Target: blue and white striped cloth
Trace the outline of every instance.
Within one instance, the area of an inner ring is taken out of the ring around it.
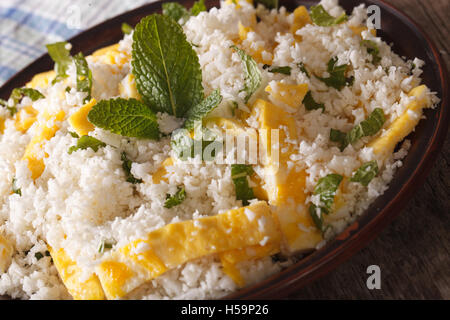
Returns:
[[[46,52],[45,44],[65,40],[94,25],[114,16],[155,0],[0,0],[0,85],[41,55]]]

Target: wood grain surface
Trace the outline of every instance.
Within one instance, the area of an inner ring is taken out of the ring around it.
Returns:
[[[331,273],[308,286],[289,298],[294,299],[450,299],[450,134],[448,134],[443,149],[426,181],[410,201],[403,213],[372,242],[365,248]],[[447,71],[450,66],[450,0],[445,0],[386,0],[411,17],[431,38],[437,46],[447,65]],[[381,270],[381,289],[369,290],[366,285],[368,275],[366,271],[369,265],[378,265]]]

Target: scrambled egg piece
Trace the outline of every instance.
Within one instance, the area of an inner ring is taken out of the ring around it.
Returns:
[[[5,125],[5,118],[4,120],[1,116],[0,118],[0,134],[3,134],[4,133]]]
[[[404,113],[391,124],[383,134],[368,144],[368,147],[372,148],[375,155],[379,155],[383,158],[389,156],[393,152],[396,145],[412,132],[421,119],[423,113],[423,109],[430,106],[430,100],[427,94],[429,91],[425,85],[421,85],[411,90],[408,95],[416,98],[410,103],[409,103]]]
[[[50,82],[54,79],[56,75],[56,71],[51,70],[46,72],[41,73],[34,76],[31,81],[26,84],[26,87],[37,89],[35,88],[46,88],[48,87]]]
[[[277,88],[272,88],[269,84],[265,89],[266,93],[267,91],[275,101],[280,102],[289,107],[292,111],[296,111],[302,103],[305,96],[308,91],[308,84],[288,84],[281,82],[277,82],[273,85]]]
[[[256,245],[267,242],[276,242],[280,235],[277,223],[273,218],[270,208],[266,202],[258,202],[249,206],[231,210],[225,213],[199,219],[170,224],[149,233],[147,238],[134,241],[119,250],[112,253],[111,257],[97,266],[96,271],[108,299],[119,299],[140,285],[160,275],[165,272],[187,262],[207,255],[229,251]]]
[[[163,161],[161,165],[153,175],[152,178],[153,183],[156,184],[160,184],[162,180],[163,181],[168,182],[168,180],[166,176],[168,172],[167,171],[166,167],[171,166],[173,165],[174,161],[174,159],[170,157]]]
[[[137,90],[135,79],[133,73],[129,73],[119,84],[119,95],[125,98],[134,98],[138,100],[142,100],[141,96]]]
[[[241,274],[239,269],[237,265],[242,262],[260,259],[265,257],[273,255],[279,252],[280,244],[280,239],[275,239],[279,241],[271,242],[267,244],[263,245],[257,245],[225,252],[219,255],[223,267],[223,271],[240,287],[244,287],[246,283]]]
[[[240,3],[239,5],[240,0],[226,0],[225,3],[225,4],[230,5],[234,3],[236,7],[236,9],[240,9],[241,7]],[[245,0],[247,3],[252,4],[253,4],[253,0]]]
[[[361,25],[359,26],[349,26],[349,27],[353,32],[356,36],[357,35],[361,36],[361,33],[364,31],[370,30],[368,31],[374,36],[376,36],[376,29],[369,29],[365,26]]]
[[[312,21],[309,15],[307,8],[304,6],[299,6],[294,10],[293,14],[294,16],[294,20],[290,28],[290,33],[294,34],[294,38],[297,42],[301,42],[302,41],[302,37],[300,35],[296,35],[295,32],[303,27],[308,24],[312,24]]]
[[[16,129],[17,130],[23,133],[26,133],[31,126],[35,123],[37,119],[38,111],[36,110],[31,106],[27,106],[20,110],[16,115],[14,124]]]
[[[272,58],[263,57],[265,56],[263,52],[266,51],[270,53],[268,49],[267,51],[263,46],[258,46],[256,49],[252,47],[248,49],[249,53],[256,62],[271,65],[272,63]],[[252,27],[248,27],[244,26],[240,21],[239,23],[239,38],[241,42],[247,39],[248,35],[248,33],[253,32],[255,31]],[[272,56],[271,54],[270,57]]]
[[[131,59],[130,55],[125,52],[119,50],[119,43],[100,49],[96,51],[91,55],[91,59],[95,62],[100,62],[111,65],[115,65],[122,69],[124,64],[130,61]],[[114,73],[114,69],[112,72]]]
[[[298,168],[296,164],[290,161],[290,157],[294,150],[289,141],[297,138],[297,132],[295,123],[291,115],[282,109],[266,101],[258,99],[253,106],[253,112],[259,112],[258,120],[260,124],[260,128],[267,131],[267,135],[263,135],[259,145],[266,150],[265,178],[266,188],[270,204],[276,206],[276,216],[279,222],[284,239],[283,244],[283,249],[289,253],[314,248],[322,239],[321,233],[316,228],[314,223],[311,218],[305,205],[307,195],[304,191],[306,183],[307,173],[302,169]],[[279,129],[279,145],[276,149],[276,141],[271,141],[271,136],[270,131],[274,129]],[[279,159],[276,159],[276,154],[279,154]],[[304,100],[302,96],[300,100]]]
[[[7,239],[3,237],[0,234],[0,274],[6,272],[10,265],[12,260],[12,256],[14,251],[12,246]]]
[[[90,101],[69,117],[69,122],[75,131],[79,136],[87,135],[87,134],[95,129],[95,126],[89,122],[87,117],[89,113],[96,104],[97,102],[93,97]]]
[[[84,281],[81,280],[82,274],[82,269],[76,265],[76,264],[67,254],[63,248],[56,251],[49,247],[49,250],[55,266],[62,280],[69,292],[75,300],[103,300],[105,297],[102,287],[96,275],[94,274]]]
[[[26,148],[24,155],[22,159],[28,161],[28,167],[32,174],[32,179],[35,180],[40,177],[43,172],[45,168],[43,157],[39,155],[43,148],[42,147],[44,143],[52,138],[59,129],[59,125],[54,122],[63,121],[65,117],[65,112],[61,111],[55,114],[49,114],[46,110],[42,114],[42,119],[38,119],[38,124],[36,128],[35,134]],[[53,122],[53,124],[49,126],[49,122]]]

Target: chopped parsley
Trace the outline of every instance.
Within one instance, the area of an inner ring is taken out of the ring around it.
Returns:
[[[331,129],[330,134],[330,140],[334,142],[338,142],[340,146],[340,150],[343,151],[349,144],[353,144],[363,137],[375,135],[383,126],[383,125],[386,120],[383,110],[380,108],[376,108],[369,116],[367,119],[361,122],[347,133],[335,129]]]
[[[180,204],[185,200],[186,196],[186,192],[184,187],[178,187],[178,188],[177,192],[173,195],[166,194],[166,200],[164,206],[164,207],[169,209],[174,207]]]
[[[337,65],[338,57],[334,57],[329,60],[327,67],[327,72],[329,73],[329,77],[326,78],[315,76],[320,80],[325,83],[328,87],[332,87],[338,90],[340,90],[348,85],[352,85],[354,81],[354,76],[346,77],[346,73],[350,66],[351,65],[345,64],[341,65]]]

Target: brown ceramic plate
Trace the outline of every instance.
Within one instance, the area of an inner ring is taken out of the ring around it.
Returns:
[[[448,102],[449,97],[446,67],[435,46],[420,28],[409,18],[391,5],[379,0],[341,0],[341,4],[350,14],[352,8],[362,3],[379,6],[381,10],[381,29],[377,33],[388,43],[394,43],[394,50],[397,54],[410,58],[417,57],[427,62],[422,77],[425,84],[442,99],[437,109],[424,111],[427,119],[421,121],[414,133],[407,137],[412,140],[412,145],[403,165],[397,172],[387,191],[373,203],[365,213],[334,240],[321,249],[309,255],[283,271],[255,285],[242,289],[226,298],[235,299],[282,298],[331,271],[362,248],[380,232],[393,218],[399,214],[416,189],[423,183],[441,147],[447,133],[449,117]],[[122,38],[121,23],[126,22],[134,26],[144,17],[155,12],[160,12],[162,2],[155,2],[116,17],[90,29],[69,40],[73,46],[72,53],[82,52],[88,54],[99,48],[118,42]],[[0,88],[0,98],[6,99],[14,88],[22,86],[36,74],[53,68],[53,63],[47,53],[17,74]],[[279,3],[291,11],[298,5],[314,5],[319,1],[281,0]],[[205,0],[208,7],[218,6],[219,0]],[[195,0],[184,0],[180,3],[190,8]]]

